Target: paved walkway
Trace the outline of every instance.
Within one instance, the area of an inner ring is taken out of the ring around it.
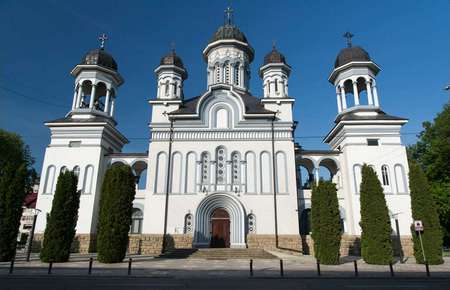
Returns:
[[[131,270],[131,276],[137,276],[171,278],[179,278],[250,277],[250,260],[244,259],[214,260],[187,258],[189,259],[164,259],[146,256],[131,256],[133,260]],[[270,252],[280,259],[258,259],[253,260],[253,277],[280,277],[280,260],[283,259],[284,277],[290,278],[303,277],[318,277],[316,260],[311,256],[297,256],[276,252]],[[320,265],[321,277],[347,278],[355,276],[353,260],[357,260],[359,277],[391,277],[390,266],[368,265],[357,257],[350,257],[343,259],[343,264],[332,266]],[[66,263],[54,263],[52,269],[52,275],[66,275],[83,276],[88,275],[88,268],[90,255],[83,255],[75,254],[71,256],[71,261]],[[33,255],[30,263],[19,259],[15,263],[13,275],[48,275],[48,264],[40,262],[37,255]],[[102,264],[95,260],[93,261],[92,275],[101,276],[128,276],[128,257],[122,263],[110,264]],[[395,263],[393,267],[395,277],[426,277],[425,266],[416,264],[412,257],[404,263]],[[446,257],[443,265],[430,266],[431,277],[450,278],[450,258]],[[0,265],[0,276],[9,275],[10,263],[3,261]]]

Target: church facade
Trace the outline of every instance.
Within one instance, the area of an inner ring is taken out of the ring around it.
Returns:
[[[129,141],[116,127],[114,108],[120,104],[119,86],[124,82],[114,58],[102,48],[89,51],[71,72],[75,79],[73,102],[70,111],[65,117],[45,123],[51,131],[51,141],[45,153],[37,204],[42,213],[37,217],[36,239],[41,240],[46,224],[46,213],[50,212],[58,175],[63,170],[73,170],[78,176],[81,196],[76,238],[79,252],[94,251],[99,200],[104,174],[108,167],[116,163],[129,164],[136,176],[136,196],[134,201],[129,250],[134,253],[151,254],[161,252],[163,236],[170,238],[164,247],[188,248],[193,247],[274,248],[307,253],[310,247],[308,214],[311,206],[311,184],[321,179],[320,168],[326,168],[338,190],[343,236],[343,253],[357,249],[360,232],[359,191],[362,164],[367,163],[375,169],[383,186],[393,225],[393,231],[406,254],[411,252],[410,232],[411,216],[406,150],[400,139],[400,129],[408,120],[386,114],[381,108],[375,77],[380,70],[363,48],[350,45],[339,53],[329,79],[335,89],[338,111],[334,126],[324,139],[331,150],[306,150],[294,141],[296,123],[293,117],[294,96],[289,95],[289,77],[292,69],[282,54],[274,47],[265,57],[258,73],[262,80],[262,97],[256,97],[249,91],[250,65],[254,57],[254,51],[245,35],[229,20],[214,33],[203,52],[207,70],[205,92],[195,97],[185,98],[182,85],[189,75],[181,59],[174,50],[162,58],[155,72],[157,79],[157,92],[149,102],[151,110],[149,152],[123,153],[122,148]]]

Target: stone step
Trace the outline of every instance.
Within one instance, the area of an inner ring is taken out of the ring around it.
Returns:
[[[159,256],[161,258],[173,258],[177,259],[186,258],[209,259],[220,259],[218,260],[227,259],[276,259],[277,257],[267,252],[262,249],[245,249],[223,248],[208,248],[206,249],[175,249],[171,250],[166,253]]]

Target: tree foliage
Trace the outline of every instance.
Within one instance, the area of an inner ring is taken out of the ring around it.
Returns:
[[[100,205],[98,226],[97,235],[97,248],[99,261],[105,263],[112,263],[121,262],[125,257],[128,240],[128,234],[131,224],[132,204],[135,194],[135,178],[129,166],[121,164],[115,165],[108,169],[105,175],[100,200]]]
[[[411,195],[411,201],[412,215],[414,220],[421,220],[424,226],[424,230],[421,235],[424,250],[428,263],[433,264],[439,264],[443,263],[442,254],[442,234],[437,211],[436,206],[431,194],[431,190],[426,176],[418,164],[413,161],[409,161],[409,180]],[[419,237],[412,226],[412,232],[414,244],[414,253],[417,263],[425,263],[423,256],[422,249],[420,243]]]
[[[409,158],[418,162],[424,171],[430,183],[430,189],[436,203],[440,221],[444,235],[444,244],[450,247],[450,155],[450,102],[444,105],[442,112],[438,113],[433,122],[423,122],[424,129],[419,136],[418,142],[414,145],[408,148]]]
[[[34,181],[36,175],[32,165],[34,162],[30,154],[29,147],[25,145],[20,136],[0,129],[0,261],[10,261],[15,255],[16,243],[22,212],[22,204],[27,192],[31,191],[31,186]]]
[[[388,209],[386,203],[382,187],[375,171],[365,163],[362,168],[362,179],[360,187],[360,204],[361,220],[360,225],[362,230],[361,239],[361,253],[364,261],[370,264],[389,264],[392,260],[393,254],[393,250],[391,242],[391,226]]]
[[[311,207],[312,237],[314,241],[314,249],[315,257],[323,264],[338,264],[340,256],[341,228],[339,208],[336,185],[330,181],[323,181],[321,180],[318,185],[314,185],[312,190]]]
[[[71,246],[75,235],[75,229],[78,218],[78,212],[80,200],[80,191],[77,190],[77,176],[71,171],[64,171],[59,175],[53,200],[50,214],[47,218],[47,223],[44,235],[43,246],[40,255],[40,259],[44,262],[65,262],[69,260]]]

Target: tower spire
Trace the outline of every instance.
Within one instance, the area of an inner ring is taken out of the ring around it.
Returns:
[[[106,34],[104,33],[102,33],[99,37],[98,39],[100,40],[100,49],[102,49],[103,51],[105,44],[106,40],[108,40],[108,38]]]
[[[355,36],[351,33],[347,31],[343,36],[344,37],[347,39],[347,45],[349,48],[352,47],[352,37]]]

